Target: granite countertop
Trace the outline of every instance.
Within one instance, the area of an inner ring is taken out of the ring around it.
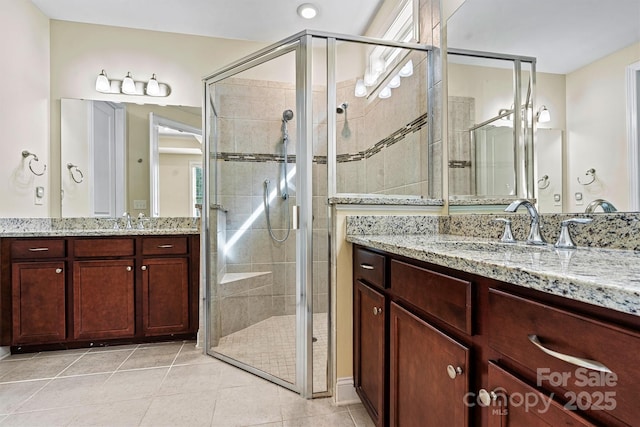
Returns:
[[[351,234],[346,237],[349,242],[407,257],[498,280],[634,315],[640,316],[640,251],[580,247],[573,250],[559,250],[550,245],[538,247],[522,243],[505,244],[495,240],[443,234],[425,235],[373,235]]]
[[[84,237],[114,236],[167,235],[199,234],[200,230],[193,228],[186,228],[166,229],[161,229],[82,229],[38,230],[12,231],[0,231],[0,238],[19,237]]]

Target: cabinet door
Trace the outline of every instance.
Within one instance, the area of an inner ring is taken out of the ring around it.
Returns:
[[[469,409],[466,400],[469,387],[469,349],[392,302],[390,313],[390,425],[402,427],[433,427],[447,426],[454,427],[467,425]]]
[[[377,426],[383,426],[385,414],[384,407],[384,392],[385,388],[384,375],[386,369],[385,354],[385,296],[356,280],[354,292],[354,377],[356,390],[366,408]]]
[[[488,427],[523,427],[576,426],[586,427],[595,425],[569,410],[565,409],[562,405],[549,396],[532,387],[490,362],[488,369],[488,388],[480,391],[477,402],[487,406],[489,420]]]
[[[188,332],[190,327],[189,318],[189,275],[188,260],[184,258],[165,258],[163,259],[145,259],[141,268],[143,272],[143,306],[143,330],[145,335],[160,335],[170,333]]]
[[[12,263],[12,292],[13,344],[32,344],[64,341],[66,337],[65,294],[65,275],[63,262]]]
[[[74,339],[92,339],[126,337],[133,336],[135,331],[134,304],[134,282],[133,259],[123,260],[91,261],[74,261]]]

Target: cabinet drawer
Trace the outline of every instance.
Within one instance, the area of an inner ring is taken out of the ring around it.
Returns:
[[[472,300],[471,295],[472,287],[471,282],[459,279],[405,263],[397,260],[391,260],[391,289],[393,294],[421,310],[438,318],[459,330],[468,334],[472,334]]]
[[[26,240],[15,240],[11,242],[11,257],[14,259],[31,259],[56,258],[65,257],[66,253],[65,239],[28,239]]]
[[[120,239],[79,239],[74,242],[74,255],[77,257],[101,257],[124,256],[134,256],[134,240],[130,238],[122,238]]]
[[[354,275],[355,279],[359,279],[384,290],[385,286],[385,257],[381,255],[360,248],[356,248],[354,254]]]
[[[635,424],[640,418],[640,408],[636,403],[640,388],[640,371],[637,367],[637,356],[640,352],[640,333],[636,330],[629,330],[570,312],[542,303],[529,300],[500,291],[491,288],[489,295],[489,345],[522,366],[522,373],[540,386],[555,393],[558,397],[581,409],[588,410],[590,416],[596,418],[605,417],[607,413],[626,423]],[[603,367],[594,366],[594,362],[600,363]]]
[[[186,254],[188,246],[187,243],[187,237],[148,237],[143,239],[142,248],[142,253],[145,255],[178,254]]]

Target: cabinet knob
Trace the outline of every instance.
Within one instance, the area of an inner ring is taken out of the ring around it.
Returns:
[[[56,267],[55,272],[58,274],[62,273],[63,269],[61,268],[57,268]]]
[[[497,394],[493,391],[490,392],[485,389],[480,389],[478,393],[478,398],[480,403],[484,406],[490,406],[492,402],[496,401],[497,399]]]
[[[455,379],[458,375],[462,375],[463,371],[461,367],[455,367],[452,365],[448,365],[447,368],[447,372],[448,376],[452,379]]]
[[[382,308],[378,307],[373,307],[373,314],[376,316],[382,313]]]
[[[132,267],[131,266],[127,266],[126,269],[126,271],[132,271]]]
[[[143,271],[146,271],[147,270],[147,266],[143,266],[145,265],[141,266],[141,270]]]

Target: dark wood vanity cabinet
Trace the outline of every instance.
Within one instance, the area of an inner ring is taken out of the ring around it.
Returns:
[[[13,351],[26,351],[39,348],[62,348],[113,342],[136,342],[171,337],[194,338],[198,325],[199,258],[199,235],[184,235],[180,236],[141,236],[85,238],[77,237],[42,239],[2,239],[0,243],[2,266],[1,285],[2,345],[11,345]],[[7,309],[12,315],[8,318],[4,315]]]
[[[455,270],[354,245],[354,377],[356,389],[375,424],[379,426],[489,426],[493,427],[568,426],[640,426],[640,407],[636,404],[640,391],[640,372],[638,365],[640,350],[640,317],[627,314]],[[384,320],[365,315],[366,311],[374,312],[374,307],[383,307]],[[377,260],[379,266],[371,270],[371,259]],[[385,322],[384,331],[380,331],[379,322]],[[371,277],[372,271],[378,271],[378,276]]]

